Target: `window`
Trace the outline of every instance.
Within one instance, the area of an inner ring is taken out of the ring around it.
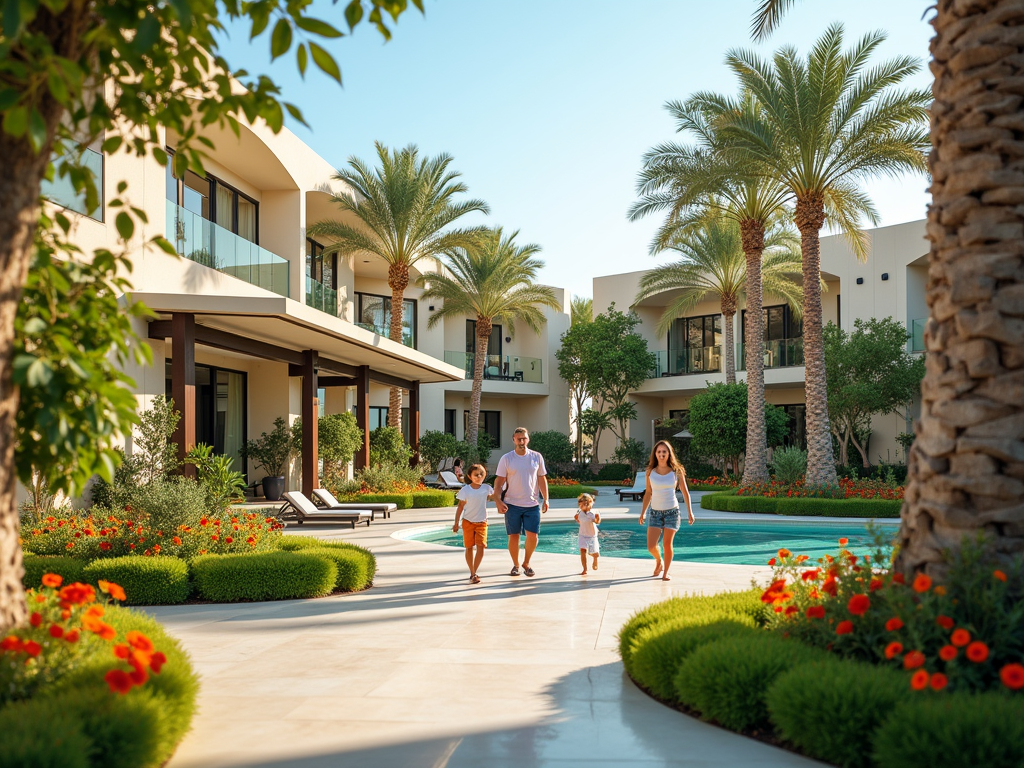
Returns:
[[[456,436],[456,409],[445,409],[444,414],[444,432],[453,436]]]
[[[486,378],[494,377],[500,378],[507,374],[507,368],[503,366],[502,347],[503,338],[502,333],[502,326],[494,324],[488,339],[487,355],[484,374]],[[473,372],[473,361],[475,356],[477,339],[476,334],[476,320],[467,320],[466,331],[467,375],[472,378]]]
[[[491,438],[492,444],[496,447],[501,445],[501,411],[481,410],[479,416],[479,430],[487,434]],[[464,409],[464,434],[468,431],[469,411]]]
[[[722,315],[718,314],[675,319],[670,329],[668,336],[668,374],[678,374],[716,371],[721,370]]]
[[[195,370],[196,442],[211,445],[215,453],[230,456],[234,461],[233,468],[246,473],[245,463],[241,454],[247,438],[247,373],[197,364]],[[171,359],[167,358],[165,364],[165,393],[168,398],[172,398]]]
[[[356,301],[357,324],[382,336],[389,337],[390,333],[391,311],[391,301],[390,297],[364,293],[355,293]],[[412,299],[404,299],[403,304],[403,336],[402,343],[406,346],[416,349],[416,316],[417,312],[416,301]]]
[[[764,326],[764,341],[775,341],[802,337],[802,320],[794,317],[788,305],[777,305],[763,308]],[[741,337],[745,342],[745,320],[746,310],[743,310],[741,316]]]
[[[102,153],[86,147],[82,152],[81,165],[89,169],[93,175],[94,183],[99,194],[99,204],[97,208],[91,211],[87,209],[85,195],[76,193],[69,177],[61,177],[55,174],[53,181],[43,180],[41,186],[41,194],[55,204],[77,213],[85,215],[102,222],[104,214],[104,157]],[[55,167],[59,165],[58,159],[54,157]]]
[[[336,262],[336,254],[324,255],[324,246],[307,237],[306,242],[306,260],[305,273],[307,277],[331,289],[337,289]]]
[[[167,199],[206,220],[210,221],[250,242],[258,244],[258,202],[212,176],[203,177],[188,169],[181,180],[173,175],[172,163],[168,163],[165,174],[165,192]]]
[[[389,407],[385,406],[380,407],[371,405],[370,409],[368,431],[387,426]],[[403,437],[406,443],[410,443],[409,430],[409,408],[403,406],[401,414],[401,429]]]
[[[785,441],[785,446],[794,446],[801,449],[806,449],[806,408],[805,404],[794,404],[777,406],[784,410],[789,418],[789,434]]]
[[[842,328],[841,317],[841,295],[836,295],[836,308],[837,316],[836,323],[837,327]]]

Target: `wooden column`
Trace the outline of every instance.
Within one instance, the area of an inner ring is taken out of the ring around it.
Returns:
[[[354,465],[356,469],[367,467],[369,463],[369,400],[370,390],[369,366],[360,366],[356,387],[357,400],[356,409],[356,416],[357,424],[362,432],[363,444],[357,451],[354,458]]]
[[[172,381],[171,392],[175,407],[181,416],[173,437],[177,447],[178,459],[183,462],[186,455],[196,442],[195,353],[195,324],[194,315],[185,313],[173,313],[171,322],[172,354]],[[181,473],[188,477],[195,477],[196,469],[194,465],[182,464]]]
[[[302,480],[302,492],[309,499],[314,489],[319,487],[318,430],[319,405],[317,396],[318,390],[318,352],[314,350],[305,350],[303,354],[301,396],[302,444],[301,464]]]
[[[413,467],[420,462],[419,447],[420,423],[420,399],[419,382],[414,382],[412,386],[408,391],[409,399],[409,433],[410,445],[413,451],[413,454],[410,460]]]

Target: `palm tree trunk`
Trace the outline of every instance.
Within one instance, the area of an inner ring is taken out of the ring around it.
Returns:
[[[941,550],[958,548],[963,537],[983,531],[994,540],[994,551],[1005,557],[1024,552],[1024,441],[1024,323],[1021,319],[1024,276],[1021,269],[1024,234],[1022,148],[1014,135],[1024,120],[1024,104],[1006,88],[1024,75],[1019,38],[1020,11],[1010,0],[982,0],[970,3],[939,0],[932,23],[936,33],[931,43],[934,103],[932,107],[931,201],[926,232],[931,243],[927,297],[930,315],[925,331],[927,372],[922,383],[921,414],[910,456],[897,567],[907,574],[921,570],[940,577],[946,572]]]
[[[724,326],[725,363],[726,383],[731,384],[736,384],[736,373],[734,339],[734,320],[737,307],[737,303],[734,297],[723,297],[721,304]]]
[[[479,429],[479,419],[482,396],[482,385],[486,363],[487,350],[492,329],[492,323],[490,318],[486,318],[478,315],[476,326],[476,350],[474,358],[473,381],[468,425],[466,437],[467,442],[473,447],[477,445]]]
[[[746,445],[743,484],[768,481],[765,415],[764,362],[763,342],[764,330],[763,307],[763,292],[761,270],[765,228],[763,222],[755,220],[746,220],[741,223],[742,245],[746,260],[745,286],[746,304],[744,338],[744,350],[748,392]]]
[[[409,285],[409,270],[406,264],[391,264],[389,268],[388,284],[392,291],[389,337],[392,341],[402,344],[403,338],[404,291]],[[389,397],[389,405],[387,426],[401,430],[401,411],[403,403],[403,390],[398,387],[391,387]]]
[[[813,195],[797,199],[794,221],[801,235],[803,294],[806,424],[808,461],[806,481],[809,485],[835,485],[837,481],[828,416],[826,378],[824,362],[822,312],[820,280],[820,230],[824,223],[824,202],[821,195]]]

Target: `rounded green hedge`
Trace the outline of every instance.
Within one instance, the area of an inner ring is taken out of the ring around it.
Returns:
[[[549,499],[576,499],[581,493],[587,493],[596,496],[599,492],[595,487],[583,485],[573,485],[569,486],[553,485],[548,485]]]
[[[84,570],[89,561],[81,558],[62,556],[35,556],[24,552],[23,559],[24,573],[22,581],[26,588],[39,588],[42,584],[42,576],[48,573],[52,573],[60,575],[65,583],[81,582],[85,581]]]
[[[357,559],[363,563],[360,578],[348,577],[343,577],[341,572],[343,568],[339,565],[338,588],[347,591],[355,591],[363,589],[371,585],[376,574],[377,565],[375,556],[369,550],[349,542],[324,540],[309,536],[288,536],[282,537],[279,543],[278,548],[285,551],[301,551],[305,552],[314,551],[320,553],[326,550],[347,552],[347,557]]]
[[[123,695],[113,695],[102,677],[113,666],[109,645],[97,646],[100,652],[84,660],[74,671],[47,687],[33,699],[0,707],[0,764],[6,768],[156,768],[166,763],[189,728],[194,713],[199,681],[180,645],[152,618],[116,606],[107,608],[104,619],[115,627],[121,636],[132,629],[143,632],[168,659],[160,674],[151,676],[145,684]]]
[[[96,559],[84,567],[83,574],[86,580],[93,584],[102,579],[118,584],[123,588],[127,597],[126,603],[130,605],[161,605],[183,603],[191,593],[188,563],[176,557],[164,556],[134,556]]]
[[[417,491],[412,494],[412,508],[435,508],[456,506],[455,491],[436,489],[431,490]]]
[[[755,496],[738,496],[734,490],[704,495],[700,500],[702,509],[717,511],[775,514],[790,516],[866,517],[873,518],[899,518],[902,500],[868,499],[855,498],[843,499],[771,497]]]
[[[338,568],[331,559],[303,552],[276,551],[272,552],[234,555],[203,555],[192,560],[192,572],[197,592],[202,598],[217,602],[256,601],[311,598],[327,595],[333,591],[338,579]]]
[[[365,494],[357,494],[344,497],[340,501],[344,503],[393,503],[397,505],[398,509],[408,509],[413,507],[413,493],[396,493],[392,494],[374,493],[367,493]]]
[[[909,689],[907,675],[895,669],[838,658],[829,659],[798,666],[780,675],[768,690],[766,700],[770,718],[778,734],[810,756],[848,768],[859,768],[872,765],[872,743],[877,729],[891,717],[893,710],[901,703],[916,694]]]

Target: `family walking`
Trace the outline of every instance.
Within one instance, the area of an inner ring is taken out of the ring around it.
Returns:
[[[457,493],[458,504],[452,531],[462,529],[466,560],[472,583],[480,583],[479,571],[488,540],[487,501],[493,501],[499,514],[503,514],[512,566],[510,576],[534,576],[535,572],[530,563],[538,543],[541,515],[547,512],[549,495],[544,459],[540,453],[529,449],[529,432],[520,426],[513,434],[514,450],[502,456],[499,461],[493,487],[485,482],[487,470],[483,464],[472,464],[465,472],[466,484]],[[665,440],[654,445],[646,470],[646,487],[638,523],[647,526],[647,547],[656,562],[654,574],[667,582],[674,553],[673,544],[675,534],[681,524],[681,514],[675,491],[680,491],[686,504],[689,524],[695,522],[683,467],[678,461],[671,445]],[[594,498],[588,494],[580,494],[575,519],[579,525],[578,543],[583,575],[588,575],[588,556],[591,560],[590,569],[598,570],[600,513],[593,511]],[[521,538],[525,534],[525,548],[520,571]]]

